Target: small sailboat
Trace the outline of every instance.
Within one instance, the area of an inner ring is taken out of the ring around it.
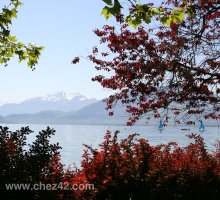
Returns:
[[[199,128],[200,131],[205,131],[205,127],[202,120],[199,120],[200,123]]]
[[[160,131],[164,129],[164,126],[161,119],[160,122],[158,126],[158,130],[160,130]]]

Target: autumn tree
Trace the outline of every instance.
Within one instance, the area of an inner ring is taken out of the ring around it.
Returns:
[[[12,35],[11,34],[11,27],[13,19],[17,17],[18,8],[23,4],[18,0],[8,0],[8,5],[2,6],[0,13],[0,64],[7,66],[8,61],[15,56],[18,56],[19,62],[23,61],[27,61],[27,65],[31,68],[33,68],[38,62],[39,57],[43,48],[42,46],[37,46],[33,44],[29,43],[30,44],[25,44],[17,40],[16,36]]]
[[[220,34],[219,23],[220,5],[215,1],[199,0],[181,1],[168,0],[161,3],[157,9],[159,10],[157,14],[148,15],[150,24],[141,21],[142,25],[135,29],[128,25],[128,18],[121,13],[115,15],[120,28],[112,26],[106,25],[101,29],[96,29],[94,32],[100,39],[101,46],[104,45],[106,52],[100,51],[98,47],[94,47],[92,54],[87,57],[96,65],[95,69],[107,72],[96,76],[92,80],[98,82],[105,88],[115,90],[115,94],[110,96],[107,100],[107,109],[111,111],[117,102],[120,102],[126,106],[127,112],[131,114],[127,125],[132,125],[141,117],[149,113],[153,113],[154,117],[162,118],[166,121],[172,113],[178,116],[181,112],[188,115],[194,114],[207,118],[220,119],[220,90],[219,86],[220,82]],[[153,3],[141,4],[147,8],[155,8]],[[129,13],[131,14],[135,8],[131,6]]]

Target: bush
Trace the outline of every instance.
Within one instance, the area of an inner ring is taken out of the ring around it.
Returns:
[[[22,128],[14,132],[10,131],[7,127],[0,126],[0,191],[1,199],[26,199],[58,199],[58,195],[53,191],[30,191],[22,190],[18,191],[14,190],[12,191],[6,190],[5,184],[9,184],[13,183],[18,184],[26,184],[45,183],[60,182],[63,174],[63,167],[60,162],[59,158],[60,158],[59,150],[60,148],[58,144],[50,144],[49,141],[50,137],[54,134],[55,130],[48,128],[42,131],[36,136],[36,140],[30,145],[27,145],[27,136],[33,132],[28,127]]]
[[[180,147],[176,143],[171,142],[165,145],[151,146],[146,139],[136,139],[137,134],[130,135],[122,141],[118,141],[117,136],[118,132],[112,133],[108,130],[100,150],[94,149],[88,146],[83,155],[82,168],[78,173],[73,173],[72,183],[90,183],[95,185],[95,190],[78,191],[78,193],[73,193],[76,199],[116,200],[129,200],[127,199],[138,200],[146,199],[153,200],[171,200],[182,199],[186,200],[199,199],[208,199],[210,200],[219,199],[220,193],[220,147],[218,144],[215,152],[208,152],[202,137],[198,135],[192,134],[187,137],[195,140],[186,147]]]
[[[204,199],[215,200],[219,199],[220,193],[220,142],[216,143],[215,151],[209,152],[206,147],[202,137],[195,134],[187,135],[194,141],[185,147],[181,147],[177,144],[172,142],[155,146],[151,146],[146,139],[137,139],[137,134],[130,135],[126,139],[119,141],[117,136],[119,132],[112,133],[108,130],[99,149],[94,149],[87,145],[82,158],[81,168],[69,169],[64,170],[60,161],[59,144],[50,144],[49,140],[55,131],[49,128],[38,133],[35,140],[31,145],[27,146],[27,136],[33,132],[27,127],[14,132],[9,131],[7,127],[0,127],[0,191],[1,199],[9,200],[11,199],[22,200],[31,199],[48,200],[52,199],[73,200],[158,200],[191,200]],[[35,191],[30,190],[22,191],[7,191],[5,187],[5,183],[29,183],[32,185],[39,182],[52,184],[55,183],[68,183],[70,187],[74,184],[94,184],[95,190],[79,190]]]

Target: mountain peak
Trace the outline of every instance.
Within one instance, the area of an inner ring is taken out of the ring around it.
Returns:
[[[45,96],[41,97],[41,100],[51,101],[55,101],[66,100],[70,101],[77,97],[81,98],[85,98],[86,100],[86,97],[79,93],[70,93],[62,91],[61,92],[57,92],[52,94],[49,94]],[[87,99],[89,99],[88,97]]]
[[[61,91],[62,92],[58,92],[46,95],[42,97],[37,97],[29,99],[28,99],[17,104],[5,104],[1,106],[0,107],[0,115],[18,114],[29,113],[35,113],[40,112],[46,110],[67,112],[74,111],[78,110],[97,101],[97,100],[93,98],[89,98],[79,93],[72,93]]]

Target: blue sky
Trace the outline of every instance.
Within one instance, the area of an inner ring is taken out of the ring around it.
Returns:
[[[45,47],[44,51],[40,59],[39,64],[34,72],[28,68],[25,63],[18,64],[17,59],[13,59],[6,68],[2,66],[0,68],[0,102],[19,102],[25,99],[43,95],[60,91],[75,92],[79,92],[87,96],[100,99],[109,95],[111,91],[104,89],[97,83],[91,82],[91,77],[98,73],[94,68],[91,62],[84,59],[79,65],[71,65],[71,60],[76,56],[80,55],[86,57],[91,51],[92,47],[98,43],[98,38],[93,34],[92,30],[105,24],[106,20],[100,14],[104,4],[101,0],[86,0],[82,1],[64,0],[23,0],[23,6],[19,8],[18,19],[13,21],[12,32],[21,42],[31,42]],[[112,23],[110,19],[107,23]]]

